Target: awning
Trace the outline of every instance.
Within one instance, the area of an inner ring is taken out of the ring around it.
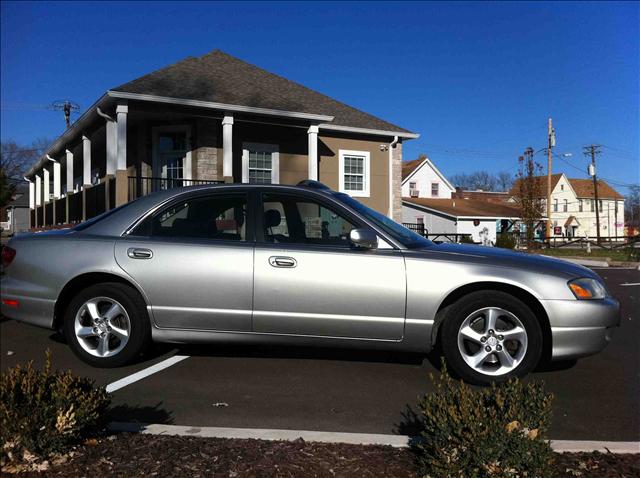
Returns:
[[[571,217],[570,215],[564,225],[565,228],[573,226],[580,226],[580,224],[576,217],[572,215]]]

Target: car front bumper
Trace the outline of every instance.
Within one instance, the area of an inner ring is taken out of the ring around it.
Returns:
[[[620,325],[620,309],[618,301],[613,298],[609,297],[602,300],[549,300],[541,302],[547,313],[550,322],[552,343],[551,350],[551,360],[567,360],[579,358],[597,353],[604,349],[612,339],[614,329]]]

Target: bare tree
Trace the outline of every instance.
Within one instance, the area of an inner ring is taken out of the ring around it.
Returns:
[[[540,164],[533,160],[533,148],[528,148],[523,156],[519,156],[519,170],[516,176],[515,200],[519,207],[520,211],[520,216],[526,228],[526,241],[528,249],[536,246],[534,239],[535,228],[542,218],[545,206],[543,199],[544,195],[543,186],[541,179],[542,168]]]
[[[513,177],[511,173],[507,171],[499,172],[496,179],[497,185],[500,191],[508,191],[512,187],[513,183]]]
[[[629,226],[636,228],[640,228],[640,185],[631,186],[629,192],[625,198],[625,223]]]
[[[24,181],[23,176],[29,167],[34,164],[37,160],[44,152],[50,141],[45,138],[41,138],[34,141],[29,145],[21,145],[13,141],[9,141],[0,143],[0,206],[4,206],[11,198],[17,185]]]

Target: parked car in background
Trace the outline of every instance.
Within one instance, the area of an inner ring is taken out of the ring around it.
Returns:
[[[606,346],[619,322],[619,306],[594,271],[560,260],[485,247],[450,244],[434,244],[348,196],[313,181],[303,181],[298,187],[246,184],[198,186],[164,191],[143,197],[72,228],[15,237],[3,251],[2,312],[7,317],[53,329],[62,329],[73,352],[84,361],[98,367],[117,367],[136,359],[149,342],[194,343],[230,342],[337,346],[427,352],[439,344],[450,368],[470,383],[486,384],[529,373],[541,359],[572,359],[596,353]]]

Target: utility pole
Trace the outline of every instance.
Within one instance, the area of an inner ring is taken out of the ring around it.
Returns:
[[[589,165],[588,172],[593,178],[594,188],[594,194],[595,206],[596,218],[597,240],[598,245],[601,241],[600,236],[600,225],[599,208],[598,189],[598,185],[596,171],[596,155],[601,153],[599,145],[591,145],[583,148],[584,154],[591,157],[591,164]]]
[[[555,147],[556,142],[555,135],[555,131],[552,125],[552,118],[548,118],[548,142],[547,153],[548,157],[547,178],[547,210],[546,233],[548,239],[551,235],[551,208],[552,166],[552,148]]]

